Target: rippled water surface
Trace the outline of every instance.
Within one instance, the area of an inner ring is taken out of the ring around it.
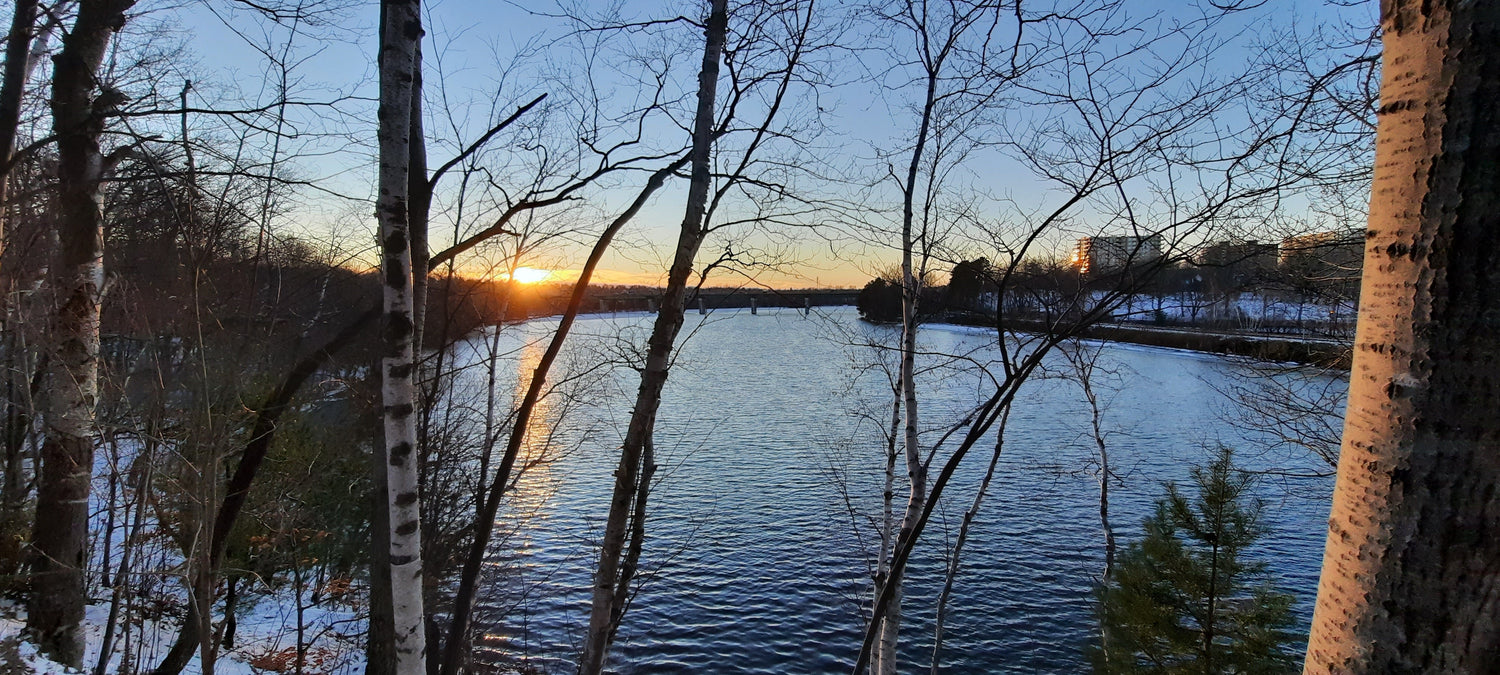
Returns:
[[[866,516],[876,515],[884,448],[877,429],[853,413],[889,405],[889,390],[879,372],[855,370],[872,352],[848,346],[850,334],[895,341],[890,329],[859,324],[852,310],[838,309],[806,318],[790,310],[688,317],[681,357],[669,380],[658,426],[659,480],[650,511],[644,567],[653,573],[629,610],[611,661],[621,673],[847,673],[860,638],[859,604],[868,593]],[[1083,648],[1093,637],[1089,593],[1103,560],[1086,406],[1077,384],[1047,376],[1028,383],[1016,403],[996,476],[965,550],[945,629],[944,672],[1080,672]],[[527,474],[511,510],[526,513],[517,534],[496,545],[494,578],[481,599],[481,614],[494,623],[490,642],[513,654],[526,652],[541,668],[567,669],[586,619],[594,537],[604,517],[617,450],[634,392],[634,371],[583,374],[614,396],[547,408],[549,420],[566,412],[559,445],[578,449]],[[1297,461],[1269,455],[1222,420],[1226,399],[1215,388],[1236,365],[1214,356],[1154,348],[1109,346],[1101,359],[1109,448],[1124,484],[1113,489],[1112,518],[1121,537],[1132,539],[1164,480],[1180,480],[1218,444],[1234,446],[1247,467]],[[1257,552],[1295,597],[1302,629],[1310,619],[1331,480],[1303,481],[1292,487],[1269,481],[1260,486],[1270,532]],[[951,529],[970,502],[993,444],[985,440],[945,493],[946,518],[935,516],[912,563],[902,626],[904,670],[926,670],[931,657],[933,612]],[[973,372],[944,368],[923,373],[921,413],[934,429],[953,421],[986,390]],[[603,353],[624,360],[649,327],[641,316],[581,319],[572,351],[582,364]],[[921,332],[924,349],[992,358],[993,333],[932,325]],[[547,335],[551,323],[536,322],[501,336],[512,347]],[[540,344],[515,350],[524,369],[540,353]],[[839,484],[845,483],[858,515],[851,516]]]

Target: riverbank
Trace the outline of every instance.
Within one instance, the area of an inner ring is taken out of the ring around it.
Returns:
[[[1269,361],[1310,364],[1345,370],[1349,368],[1351,355],[1347,343],[1331,338],[1261,334],[1185,327],[1172,327],[1127,323],[1104,323],[1094,325],[1082,331],[1080,337],[1124,343],[1171,348],[1225,355],[1242,356]],[[976,314],[949,314],[934,318],[932,322],[994,329],[994,318]],[[580,314],[578,318],[630,318],[655,316],[653,312],[643,310]],[[1017,330],[1037,332],[1045,329],[1043,322],[1012,319],[1011,323]],[[741,312],[745,308],[732,308],[724,311]],[[698,311],[689,307],[685,313],[694,314]],[[830,309],[817,306],[817,311]],[[761,308],[772,312],[776,308]]]
[[[1092,325],[1081,332],[1081,337],[1133,344],[1164,347],[1228,355],[1243,356],[1270,361],[1311,364],[1347,370],[1350,364],[1350,353],[1346,344],[1332,339],[1314,337],[1266,335],[1114,323]],[[993,318],[969,315],[949,317],[945,322],[961,325],[993,327]],[[1031,321],[1015,321],[1019,330],[1039,330],[1044,328],[1043,323]]]

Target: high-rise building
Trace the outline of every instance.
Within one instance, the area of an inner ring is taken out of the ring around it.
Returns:
[[[1162,235],[1138,236],[1126,235],[1122,236],[1100,236],[1079,238],[1074,248],[1071,263],[1082,274],[1096,274],[1120,270],[1139,264],[1156,260],[1162,257]]]
[[[1338,231],[1328,231],[1284,238],[1279,246],[1278,263],[1283,266],[1314,261],[1322,265],[1358,269],[1363,259],[1363,243],[1361,233],[1357,231],[1342,232]]]

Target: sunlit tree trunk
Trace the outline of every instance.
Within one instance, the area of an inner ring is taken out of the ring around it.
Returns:
[[[122,27],[133,0],[87,0],[81,2],[73,29],[67,34],[55,62],[51,108],[58,150],[57,230],[59,249],[51,280],[56,303],[51,320],[49,393],[37,496],[37,517],[32,536],[32,584],[28,607],[28,627],[42,650],[61,663],[81,668],[84,645],[80,624],[83,619],[90,477],[92,467],[99,342],[100,295],[103,282],[102,227],[100,185],[104,161],[99,147],[105,116],[120,100],[110,89],[98,90],[98,73],[112,35]]]
[[[382,386],[382,412],[387,475],[390,588],[396,672],[401,675],[414,675],[425,671],[426,646],[423,601],[420,512],[416,447],[415,382],[412,257],[408,203],[412,105],[417,47],[420,40],[419,0],[383,0],[381,18],[379,132],[379,187],[376,212],[380,222],[381,273],[384,284],[382,335],[384,344],[380,367]]]
[[[1500,210],[1495,201],[1500,157],[1500,4],[1488,2],[1385,0],[1381,6],[1385,45],[1380,117],[1359,318],[1342,448],[1320,586],[1305,668],[1307,673],[1493,672],[1500,659],[1500,418],[1496,411],[1500,380],[1500,333],[1496,329],[1500,283]]]
[[[643,454],[650,439],[670,363],[672,350],[684,319],[686,288],[700,246],[706,234],[704,222],[712,180],[711,161],[718,75],[727,33],[727,0],[713,0],[707,22],[694,127],[689,192],[679,237],[662,302],[648,342],[648,349],[635,404],[623,443],[592,592],[591,613],[579,670],[584,675],[597,675],[601,672],[618,623],[621,608],[617,603],[621,559],[631,514],[637,502]]]

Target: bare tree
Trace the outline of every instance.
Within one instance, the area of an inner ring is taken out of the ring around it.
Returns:
[[[763,146],[782,136],[774,126],[793,86],[802,82],[803,61],[812,49],[813,3],[789,2],[731,8],[725,0],[713,0],[703,27],[705,35],[692,133],[691,169],[686,205],[667,278],[639,369],[640,382],[622,446],[595,572],[590,617],[579,669],[584,675],[601,673],[629,600],[644,543],[647,508],[655,464],[653,449],[656,418],[684,317],[689,287],[703,242],[709,234],[738,221],[714,222],[717,209],[735,194],[749,190],[764,191],[773,201],[787,194],[787,186],[768,182],[752,174]],[[729,167],[716,177],[712,162],[714,151],[724,151],[725,135],[742,130],[749,139],[722,160]],[[741,106],[749,107],[760,96],[764,109],[757,123],[747,124],[739,119]],[[723,112],[716,115],[721,59],[729,77]],[[704,265],[698,272],[700,281],[734,254],[728,251],[716,261]],[[746,27],[731,31],[731,15]],[[766,30],[774,25],[784,34]]]
[[[1109,433],[1104,423],[1104,414],[1109,400],[1101,398],[1101,385],[1107,386],[1102,378],[1119,376],[1116,372],[1100,367],[1100,359],[1106,343],[1101,341],[1091,344],[1081,340],[1074,340],[1060,346],[1059,351],[1066,360],[1069,369],[1068,378],[1078,383],[1088,406],[1089,426],[1086,436],[1093,446],[1091,462],[1098,488],[1098,513],[1103,540],[1104,564],[1098,583],[1102,587],[1111,583],[1117,548],[1115,531],[1110,519],[1110,488],[1121,479],[1111,464],[1108,439]],[[1107,628],[1100,622],[1100,648],[1108,655],[1110,641],[1105,632]],[[999,433],[1004,431],[1002,423]]]
[[[0,260],[4,261],[0,275],[0,311],[3,323],[4,397],[4,487],[0,491],[0,573],[11,574],[18,572],[22,557],[18,545],[24,535],[25,519],[21,509],[25,483],[23,449],[33,418],[33,406],[29,405],[29,386],[34,370],[24,335],[15,323],[19,316],[18,303],[12,292],[23,277],[14,271],[20,250],[11,250],[8,242],[19,235],[17,219],[23,207],[10,201],[12,173],[21,158],[13,156],[22,112],[24,95],[33,63],[33,42],[40,43],[45,39],[37,37],[38,3],[34,0],[16,1],[7,43],[3,79],[0,83]]]
[[[975,112],[985,107],[1020,70],[1019,61],[1012,59],[1008,67],[990,62],[997,56],[987,48],[995,36],[1003,7],[986,3],[910,1],[893,5],[882,17],[910,36],[917,76],[913,84],[924,91],[917,105],[918,121],[904,175],[897,181],[901,194],[900,246],[902,299],[899,383],[902,399],[903,430],[902,443],[907,482],[907,497],[898,538],[910,537],[927,500],[927,475],[919,438],[919,414],[915,374],[919,304],[923,277],[938,235],[933,217],[934,200],[941,190],[942,175],[952,164],[951,147],[945,147],[945,135],[962,137]],[[880,590],[889,587],[892,599],[881,614],[872,616],[871,622],[879,625],[878,649],[872,657],[871,672],[880,675],[894,675],[900,619],[901,578],[888,576]],[[1024,26],[1014,26],[1018,40]]]
[[[1225,18],[1246,10],[1240,6],[1212,9],[1193,21],[1174,24],[1130,17],[1120,4],[1104,2],[1022,11],[1019,22],[1035,17],[1037,44],[1020,47],[1036,59],[1010,90],[1014,119],[995,126],[998,146],[1053,188],[1058,199],[1040,207],[1022,207],[1011,219],[984,218],[958,204],[945,210],[944,215],[962,225],[955,231],[973,239],[993,265],[986,283],[997,290],[996,341],[983,347],[994,356],[973,353],[948,356],[973,360],[987,394],[950,432],[956,446],[946,451],[941,440],[925,450],[923,468],[935,461],[940,468],[894,548],[890,579],[877,592],[871,615],[879,618],[899,596],[899,583],[911,553],[946,488],[972,448],[1004,418],[1021,385],[1036,373],[1051,350],[1117,309],[1151,277],[1182,259],[1186,241],[1275,206],[1273,197],[1297,183],[1271,160],[1286,144],[1295,126],[1290,118],[1259,119],[1235,128],[1216,127],[1227,111],[1245,104],[1251,76],[1235,69],[1207,78],[1199,68],[1226,44],[1219,32]],[[1121,262],[1104,269],[1046,269],[1041,259],[1067,234],[1075,217],[1095,222],[1085,232],[1119,228],[1129,239]],[[868,624],[854,673],[879,660],[881,627],[874,621]]]
[[[943,585],[937,601],[934,620],[932,657],[930,667],[931,675],[937,675],[940,671],[947,606],[952,596],[954,584],[959,573],[963,550],[974,522],[980,511],[995,473],[1003,448],[1005,429],[1010,411],[1005,411],[996,426],[996,439],[989,463],[977,489],[970,507],[964,511],[959,528],[948,556]]]
[[[720,62],[728,30],[728,0],[713,0],[705,26],[705,40],[694,121],[689,195],[666,294],[654,328],[646,365],[619,462],[594,581],[589,625],[579,666],[580,674],[593,675],[602,672],[620,610],[617,605],[621,558],[624,552],[627,522],[637,498],[642,455],[645,450],[667,372],[668,358],[683,320],[684,290],[702,239],[710,186],[710,155],[714,141],[715,108]]]
[[[99,69],[113,34],[123,26],[133,0],[84,0],[55,60],[51,105],[54,131],[58,145],[58,221],[59,256],[51,277],[58,304],[52,317],[50,386],[45,442],[42,448],[32,555],[33,580],[28,605],[28,627],[44,651],[62,663],[81,668],[83,655],[84,566],[88,536],[88,498],[93,465],[94,409],[97,398],[100,302],[103,283],[100,190],[105,162],[99,147],[105,116],[121,102],[118,91],[100,85]]]
[[[464,562],[444,651],[442,673],[458,673],[466,650],[468,635],[481,569],[489,553],[489,545],[499,507],[506,491],[514,485],[516,464],[531,427],[531,421],[537,405],[546,391],[546,382],[579,313],[593,275],[619,230],[632,220],[653,194],[663,186],[668,178],[688,163],[689,155],[684,156],[655,171],[630,205],[599,235],[572,289],[567,306],[546,348],[530,376],[525,392],[513,416],[505,450],[487,488],[481,493],[476,510],[473,539]]]

